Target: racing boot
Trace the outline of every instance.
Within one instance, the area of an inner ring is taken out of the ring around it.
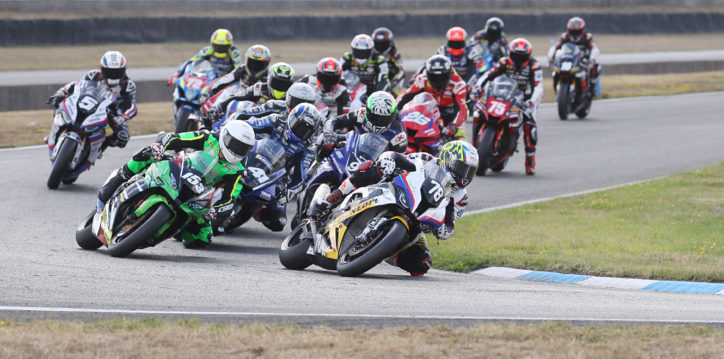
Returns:
[[[311,219],[316,221],[325,216],[329,211],[335,207],[341,202],[344,197],[342,190],[338,188],[331,192],[326,199],[318,202],[314,202],[309,210],[309,215]]]
[[[535,173],[535,153],[533,152],[527,152],[526,155],[525,166],[526,174],[529,175],[534,175]]]
[[[180,233],[180,235],[184,247],[188,249],[203,249],[209,247],[212,241],[212,228],[209,222],[203,219],[199,218],[196,222],[189,225]]]
[[[125,164],[124,166],[117,170],[111,173],[111,174],[102,187],[98,190],[98,199],[97,210],[101,212],[105,204],[110,198],[116,190],[122,184],[129,179],[134,175],[128,168]]]

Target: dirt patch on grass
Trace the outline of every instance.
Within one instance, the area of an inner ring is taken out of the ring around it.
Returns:
[[[130,67],[176,66],[192,56],[207,44],[190,42],[184,43],[130,44],[114,44],[83,46],[13,47],[2,47],[0,53],[0,71],[27,70],[74,69],[87,69],[96,68],[103,53],[110,49],[119,50],[126,56]],[[724,44],[724,34],[654,35],[603,35],[599,36],[594,34],[594,38],[603,53],[666,51],[712,50],[712,44]],[[300,62],[315,62],[326,56],[338,58],[349,49],[349,40],[341,41],[268,41],[263,43],[270,48],[273,61]],[[438,37],[410,38],[397,38],[396,42],[404,58],[426,58],[432,55],[445,41],[443,33]],[[535,55],[546,55],[552,41],[557,41],[558,32],[546,36],[527,36],[532,42]],[[254,43],[237,41],[236,45],[243,51]],[[521,34],[507,34],[511,40]],[[565,29],[562,23],[561,32]]]
[[[138,320],[119,319],[92,323],[49,321],[22,322],[0,321],[0,358],[32,357],[115,358],[135,358],[142,357],[165,358],[228,357],[253,358],[340,358],[344,357],[365,358],[512,358],[630,357],[643,358],[718,358],[724,350],[724,330],[699,326],[656,326],[594,325],[578,327],[565,323],[519,324],[486,324],[469,328],[437,326],[431,327],[357,328],[336,329],[323,326],[305,327],[290,325],[242,324],[205,324],[193,319],[169,324],[151,317]]]

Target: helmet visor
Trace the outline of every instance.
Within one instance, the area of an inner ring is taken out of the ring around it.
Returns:
[[[574,36],[576,37],[581,35],[583,31],[583,29],[568,29],[568,33],[572,36]]]
[[[322,86],[325,92],[331,91],[339,82],[342,76],[338,74],[333,74],[322,72],[317,72],[317,78],[319,82]]]
[[[282,79],[271,76],[268,84],[271,88],[272,90],[277,91],[286,92],[292,84],[292,80],[288,79]]]
[[[471,165],[459,160],[455,159],[450,163],[449,169],[455,181],[459,186],[464,187],[470,183],[474,177],[477,169],[477,165]]]
[[[381,128],[388,128],[392,122],[394,118],[394,113],[387,115],[381,115],[375,114],[368,110],[366,114],[367,119],[371,125]]]
[[[375,39],[374,42],[374,47],[377,52],[382,53],[387,50],[390,46],[390,40],[388,39]]]
[[[291,130],[294,135],[298,138],[304,140],[309,138],[315,133],[315,128],[305,121],[300,119],[291,126]]]
[[[125,67],[121,68],[113,68],[101,67],[102,76],[106,79],[109,79],[118,80],[124,77],[126,72],[126,68]]]
[[[447,86],[451,76],[451,72],[444,71],[446,72],[437,72],[439,73],[431,72],[433,73],[428,72],[428,79],[431,86],[437,90],[442,90]]]
[[[231,135],[229,131],[223,131],[223,135],[222,140],[225,147],[234,155],[241,158],[247,155],[253,148],[253,144],[247,144],[237,139]]]
[[[231,44],[212,44],[212,47],[215,53],[220,54],[225,54],[225,55],[229,52]]]
[[[356,59],[367,59],[370,57],[372,49],[352,49],[353,55]]]
[[[269,62],[265,60],[260,60],[249,58],[247,58],[246,65],[248,70],[252,72],[252,73],[256,73],[263,70],[267,68]]]
[[[510,53],[510,58],[516,68],[520,68],[530,59],[530,55],[513,52]]]

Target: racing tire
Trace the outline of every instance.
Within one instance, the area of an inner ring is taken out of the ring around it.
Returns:
[[[57,189],[62,179],[70,165],[70,163],[76,151],[77,142],[66,138],[62,143],[52,167],[47,183],[48,188],[53,189]]]
[[[175,133],[180,133],[185,132],[192,131],[196,130],[195,122],[190,120],[189,116],[193,113],[187,109],[182,107],[177,111],[175,119]]]
[[[570,86],[566,83],[561,83],[558,90],[557,97],[557,103],[558,115],[560,120],[567,120],[568,118],[570,102]]]
[[[146,216],[138,221],[134,230],[118,243],[109,243],[109,254],[114,257],[126,257],[134,251],[148,242],[154,235],[159,230],[171,219],[173,215],[169,208],[164,205],[158,205],[151,214]]]
[[[591,98],[587,96],[587,97],[584,101],[586,102],[583,108],[582,108],[575,112],[576,116],[580,119],[584,119],[589,114],[591,107],[592,102]]]
[[[348,258],[348,252],[353,248],[354,238],[351,234],[346,235],[340,246],[341,250],[337,263],[337,271],[341,276],[348,277],[357,277],[361,275],[383,261],[385,259],[393,255],[407,243],[408,237],[407,229],[399,220],[392,220],[392,225],[380,239],[370,248],[352,259]]]
[[[293,270],[302,270],[310,266],[312,262],[307,254],[309,248],[312,243],[306,238],[302,238],[303,230],[301,226],[297,226],[284,240],[281,246],[279,254],[279,259],[281,263],[285,268]]]
[[[96,213],[96,209],[93,209],[85,219],[83,223],[79,226],[76,232],[76,241],[79,246],[80,247],[85,250],[95,250],[102,246],[102,242],[92,233],[92,224],[94,216]]]
[[[479,157],[479,165],[475,175],[481,176],[485,176],[490,164],[493,160],[492,156],[492,152],[494,144],[496,134],[496,130],[486,127],[480,140],[477,150]]]

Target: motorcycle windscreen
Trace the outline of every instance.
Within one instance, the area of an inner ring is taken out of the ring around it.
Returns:
[[[359,143],[354,154],[354,158],[350,158],[350,164],[353,160],[359,163],[369,160],[374,161],[386,150],[387,150],[388,142],[385,138],[378,134],[374,133],[366,133],[359,136]]]
[[[256,188],[271,180],[273,174],[283,168],[285,164],[285,153],[281,144],[277,141],[269,138],[265,138],[257,141],[254,147],[244,161],[244,165],[246,169],[243,178],[244,185],[250,189]]]
[[[209,153],[205,150],[202,151],[195,151],[187,155],[184,165],[185,166],[192,168],[200,172],[207,181],[206,185],[210,186],[214,184],[209,182],[214,178],[225,175],[222,173],[211,173],[218,170],[215,165],[218,164],[218,155]]]
[[[209,76],[209,75],[214,69],[210,61],[206,60],[197,60],[191,64],[190,68],[188,72],[192,75],[198,77],[202,77],[204,78]]]

